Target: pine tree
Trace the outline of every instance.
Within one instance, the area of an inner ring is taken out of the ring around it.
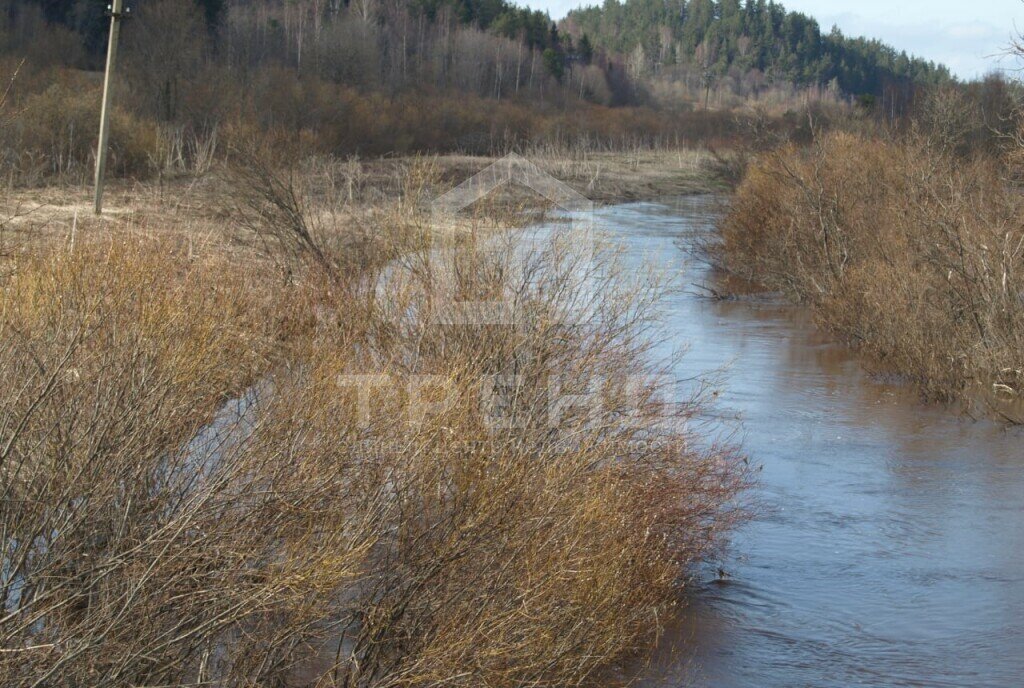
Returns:
[[[546,48],[542,54],[543,63],[545,70],[559,82],[563,79],[565,70],[564,57],[561,53],[553,48]]]
[[[593,47],[591,42],[587,33],[583,33],[578,45],[578,53],[582,62],[585,64],[589,65],[593,58]]]

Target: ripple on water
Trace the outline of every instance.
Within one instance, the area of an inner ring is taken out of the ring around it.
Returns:
[[[727,581],[714,581],[716,565],[698,574],[687,610],[670,630],[645,682],[649,685],[769,688],[805,686],[945,686],[1019,688],[1024,680],[1024,431],[1004,431],[988,423],[967,421],[944,409],[921,406],[907,390],[875,381],[862,372],[855,358],[814,330],[805,314],[772,300],[720,302],[699,298],[690,287],[711,278],[685,251],[694,236],[710,230],[719,204],[714,198],[698,197],[679,201],[607,207],[598,211],[598,224],[635,264],[653,260],[660,269],[676,272],[680,288],[668,301],[664,322],[676,345],[689,345],[680,376],[725,367],[723,391],[711,411],[723,421],[740,417],[745,449],[762,469],[758,498],[764,505],[761,515],[735,536]]]

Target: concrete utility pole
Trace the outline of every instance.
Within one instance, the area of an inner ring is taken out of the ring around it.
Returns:
[[[111,22],[103,91],[99,137],[97,152],[95,174],[94,208],[96,215],[101,214],[104,178],[109,134],[109,123],[112,92],[112,83],[123,4],[124,0],[112,0],[112,5],[109,6]]]

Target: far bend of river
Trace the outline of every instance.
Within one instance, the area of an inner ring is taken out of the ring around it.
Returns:
[[[625,250],[629,261],[646,260],[663,269],[683,272],[665,310],[669,332],[690,350],[682,362],[684,375],[727,366],[714,414],[738,419],[739,437],[752,462],[763,467],[755,496],[762,502],[762,513],[734,536],[724,566],[730,578],[719,582],[712,567],[699,571],[681,621],[669,629],[644,685],[722,688],[786,688],[836,686],[943,686],[1019,688],[1024,685],[1024,432],[959,417],[948,409],[924,406],[907,389],[879,383],[863,373],[854,356],[813,328],[804,310],[776,301],[713,301],[699,297],[689,285],[710,280],[704,266],[686,255],[687,239],[712,227],[716,205],[713,198],[698,197],[659,203],[637,203],[597,209],[598,227]]]

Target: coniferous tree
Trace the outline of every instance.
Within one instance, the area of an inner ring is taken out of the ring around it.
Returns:
[[[564,57],[560,52],[553,48],[546,48],[542,54],[543,63],[546,71],[552,76],[559,81],[563,80],[565,67]]]
[[[588,35],[584,32],[578,44],[578,51],[581,61],[585,64],[589,65],[593,58],[594,49]]]

